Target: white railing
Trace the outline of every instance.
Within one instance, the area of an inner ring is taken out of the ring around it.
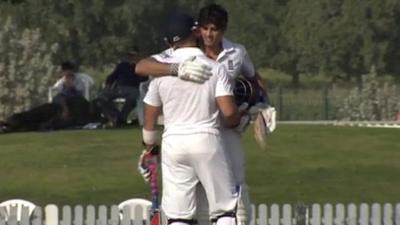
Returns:
[[[400,225],[400,203],[394,204],[387,203],[383,204],[373,203],[375,204],[329,204],[295,205],[285,204],[281,205],[275,204],[268,205],[264,204],[253,206],[253,219],[249,225]],[[37,206],[31,215],[28,209],[23,207],[19,212],[16,208],[11,208],[8,213],[4,208],[0,208],[0,225],[120,225],[149,225],[149,218],[143,218],[143,215],[147,215],[142,207],[138,206],[133,209],[126,205],[121,212],[116,205],[108,207],[103,205],[96,207],[92,205],[86,206],[77,205],[73,207],[69,206],[58,207],[55,205],[51,204],[42,208]]]

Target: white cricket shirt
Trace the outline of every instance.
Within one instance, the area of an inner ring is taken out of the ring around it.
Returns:
[[[240,44],[232,42],[227,39],[223,38],[222,43],[223,50],[219,54],[216,61],[224,65],[227,70],[229,76],[233,79],[241,75],[245,76],[247,78],[253,78],[255,75],[255,69],[253,64],[244,46]]]
[[[162,137],[169,135],[179,135],[199,133],[209,133],[218,134],[220,126],[219,119],[219,110],[217,105],[216,98],[222,96],[233,96],[233,88],[224,66],[206,57],[202,51],[198,48],[178,48],[170,56],[166,56],[156,59],[162,62],[169,63],[178,63],[183,61],[192,56],[196,56],[196,60],[211,67],[213,75],[207,81],[202,84],[182,80],[175,76],[166,76],[154,78],[150,83],[148,91],[144,99],[144,103],[154,106],[162,106],[165,130]]]
[[[241,74],[247,78],[251,78],[255,77],[255,68],[244,46],[240,44],[231,41],[223,37],[222,44],[223,50],[219,54],[216,61],[224,65],[227,71],[230,78],[234,80],[236,78]],[[173,54],[174,50],[173,48],[168,48],[162,52],[151,56],[158,61],[162,62],[166,58],[170,57]]]

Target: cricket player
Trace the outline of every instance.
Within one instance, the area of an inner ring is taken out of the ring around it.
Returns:
[[[154,78],[151,82],[147,93],[144,99],[145,106],[144,115],[143,140],[148,150],[152,149],[157,143],[156,121],[161,109],[164,115],[164,131],[162,137],[161,159],[163,192],[162,199],[162,207],[168,219],[168,224],[179,225],[193,224],[196,212],[196,188],[200,183],[203,187],[208,201],[211,218],[215,220],[217,225],[236,225],[235,211],[238,195],[235,181],[228,161],[225,154],[221,131],[222,126],[233,128],[240,125],[240,116],[233,97],[233,88],[224,66],[206,57],[202,51],[196,47],[196,37],[192,30],[195,21],[191,16],[179,13],[169,18],[164,26],[165,32],[165,39],[174,49],[171,55],[164,58],[162,62],[179,64],[189,59],[210,68],[211,76],[202,84],[186,81],[174,76],[162,76]]]
[[[198,23],[203,52],[210,58],[223,65],[227,69],[229,77],[233,82],[239,75],[243,76],[254,84],[258,84],[263,83],[256,72],[254,66],[247,53],[245,48],[241,45],[230,41],[223,37],[227,28],[228,20],[228,14],[222,6],[215,4],[211,4],[202,8],[199,14]],[[232,171],[234,176],[237,188],[240,194],[237,211],[237,218],[238,224],[244,225],[250,223],[251,209],[247,186],[245,180],[244,156],[241,141],[241,134],[233,129],[221,128],[222,135]],[[166,58],[174,52],[174,49],[170,48],[157,55],[142,60],[137,64],[136,71],[139,74],[150,74],[156,76],[162,76],[167,75],[171,68],[177,67],[177,64],[160,63]],[[198,214],[198,220],[200,225],[207,224],[207,211],[206,202],[200,192]],[[200,70],[195,70],[192,74],[190,69],[199,67],[201,65],[195,65],[194,61],[191,66],[187,67],[185,72],[194,77],[195,82],[205,81],[209,76],[196,77]],[[268,99],[265,92],[261,95],[264,99],[259,100],[268,103]]]

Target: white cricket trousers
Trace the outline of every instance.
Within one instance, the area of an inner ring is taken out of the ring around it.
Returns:
[[[162,182],[163,186],[162,199],[162,207],[168,219],[185,219],[189,220],[194,219],[196,212],[197,205],[196,194],[196,186],[200,183],[204,188],[208,202],[210,215],[215,218],[225,213],[235,211],[237,203],[238,194],[236,190],[234,179],[227,161],[223,146],[221,136],[207,133],[199,133],[188,135],[169,135],[163,138],[162,145]]]
[[[238,225],[242,225],[249,224],[252,218],[252,213],[248,190],[245,180],[245,165],[244,154],[241,141],[241,135],[236,131],[232,129],[222,129],[221,134],[224,144],[224,148],[227,159],[234,178],[235,184],[240,193],[239,192],[238,206],[236,212]],[[203,200],[204,192],[201,187],[198,187],[198,201],[197,219],[199,225],[209,225],[208,210],[207,202]]]

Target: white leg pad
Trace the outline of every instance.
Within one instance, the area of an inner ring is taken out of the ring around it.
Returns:
[[[168,225],[190,225],[188,223],[180,222],[172,222],[172,223]]]
[[[250,223],[252,214],[252,210],[250,201],[249,196],[247,185],[243,184],[240,187],[239,195],[239,199],[238,203],[237,210],[236,214],[237,220],[238,225],[247,225]]]
[[[222,217],[218,219],[216,223],[216,225],[236,225],[236,219],[233,217]]]

